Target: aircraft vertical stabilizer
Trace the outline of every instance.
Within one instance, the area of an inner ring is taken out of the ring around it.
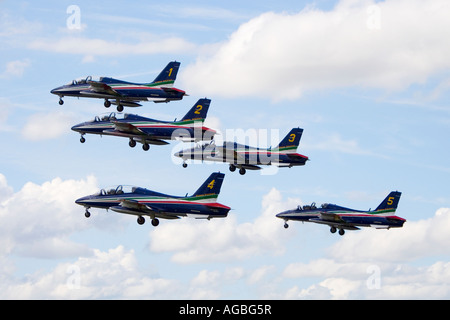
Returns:
[[[293,128],[284,138],[275,149],[272,149],[272,151],[278,151],[286,153],[295,153],[297,150],[303,131],[303,129],[299,128]]]
[[[205,197],[211,200],[209,201],[211,202],[215,202],[220,192],[221,186],[223,182],[225,174],[219,172],[215,172],[210,175],[200,187],[191,197]]]
[[[393,191],[386,197],[376,209],[375,211],[384,210],[396,210],[401,196],[401,192],[395,191]]]
[[[194,105],[186,114],[181,120],[180,122],[191,121],[204,121],[207,115],[211,100],[209,99],[203,98],[205,99],[199,99]]]
[[[179,70],[180,62],[173,61],[168,63],[168,64],[155,79],[151,84],[153,85],[156,84],[166,87],[173,87],[174,82],[175,82],[178,71]]]

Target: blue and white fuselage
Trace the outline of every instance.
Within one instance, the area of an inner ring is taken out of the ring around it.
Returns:
[[[65,102],[61,99],[65,96],[105,99],[104,106],[109,107],[112,103],[117,105],[117,111],[123,111],[123,106],[134,107],[142,106],[137,102],[142,101],[167,102],[174,100],[180,100],[186,95],[185,91],[173,87],[178,71],[180,64],[179,62],[173,61],[168,64],[155,79],[152,83],[137,83],[129,82],[109,77],[100,77],[98,81],[89,76],[84,79],[73,80],[71,83],[52,89],[51,93],[60,96],[59,104],[61,105]]]
[[[210,99],[199,99],[196,103],[180,121],[173,121],[173,122],[157,120],[136,115],[128,114],[120,115],[113,113],[100,117],[96,116],[94,120],[81,123],[72,127],[73,131],[79,132],[82,136],[80,140],[83,144],[85,141],[84,134],[90,134],[116,136],[130,138],[129,145],[133,148],[137,142],[143,143],[143,149],[148,150],[150,144],[157,145],[164,145],[169,143],[165,140],[178,140],[190,142],[194,142],[213,139],[216,131],[203,126],[210,103]]]
[[[288,228],[287,221],[289,220],[306,222],[310,222],[327,225],[331,227],[331,232],[334,233],[338,228],[340,234],[343,235],[345,230],[357,230],[361,227],[371,227],[379,229],[401,228],[406,220],[395,215],[396,210],[401,194],[402,193],[396,191],[390,193],[386,199],[380,204],[376,210],[372,211],[364,211],[356,210],[332,204],[324,204],[319,208],[314,204],[307,206],[299,206],[295,209],[282,212],[275,216],[285,220],[285,228]]]
[[[91,208],[110,209],[116,212],[127,214],[138,215],[138,224],[142,224],[146,221],[142,216],[150,216],[152,220],[152,225],[157,226],[159,222],[158,218],[169,219],[176,219],[187,216],[206,219],[217,218],[225,218],[231,208],[216,202],[225,175],[221,173],[213,173],[195,193],[191,196],[182,197],[169,195],[138,187],[119,186],[114,188],[100,190],[100,192],[77,199],[75,203],[86,208],[85,216],[89,217],[91,213],[87,210]]]

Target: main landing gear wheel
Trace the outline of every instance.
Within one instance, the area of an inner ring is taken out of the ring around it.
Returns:
[[[339,229],[339,235],[341,235],[341,236],[345,234],[345,230],[343,229]]]
[[[240,168],[239,171],[240,174],[243,175],[246,173],[246,169],[244,168]]]
[[[123,105],[119,104],[117,107],[117,111],[120,112],[122,112],[124,109]]]
[[[230,164],[229,169],[232,173],[233,172],[236,170],[236,166],[232,164]]]
[[[137,219],[137,223],[140,225],[143,225],[145,222],[145,218],[141,216],[140,215]]]
[[[331,233],[334,233],[338,230],[334,227],[331,227],[330,230]]]
[[[111,102],[109,100],[105,99],[104,105],[107,109],[108,108],[111,106]]]
[[[148,143],[144,143],[142,147],[144,151],[148,151],[150,147]]]
[[[136,141],[135,141],[132,139],[130,139],[129,144],[130,147],[134,148],[136,145]]]
[[[159,220],[157,218],[153,218],[155,219],[152,219],[151,224],[155,227],[159,225]]]

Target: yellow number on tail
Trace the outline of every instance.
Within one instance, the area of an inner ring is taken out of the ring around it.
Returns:
[[[389,197],[387,203],[387,205],[393,205],[393,203],[394,197]]]
[[[196,114],[200,114],[200,112],[202,109],[202,105],[197,105],[196,107],[196,111],[193,112]]]
[[[213,180],[208,184],[207,188],[211,189],[212,190],[214,186],[215,180]]]
[[[294,142],[294,141],[296,137],[296,135],[294,134],[290,134],[290,137],[288,141],[290,142]]]

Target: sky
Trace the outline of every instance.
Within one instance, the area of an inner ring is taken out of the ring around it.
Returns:
[[[235,1],[173,1],[169,3],[128,1],[0,1],[0,133],[0,299],[450,299],[450,141],[450,42],[450,4],[447,0]],[[131,149],[126,138],[87,136],[84,145],[70,127],[112,110],[105,109],[102,100],[65,97],[62,107],[50,90],[77,78],[89,76],[110,76],[134,82],[151,82],[166,64],[174,60],[182,62],[175,86],[190,94],[182,100],[163,104],[146,103],[141,107],[124,111],[163,120],[180,119],[199,98],[207,97],[212,100],[206,125],[222,133],[218,139],[246,139],[250,133],[258,132],[260,147],[274,145],[295,126],[304,129],[298,152],[311,158],[304,167],[249,171],[243,176],[229,171],[227,164],[192,162],[186,169],[172,156],[175,151],[192,145],[176,141],[164,146],[153,146],[146,152],[139,147]],[[232,208],[226,219],[198,220],[193,219],[161,220],[158,227],[137,224],[135,217],[93,208],[89,220],[74,200],[109,186],[134,185],[173,195],[193,193],[214,170],[226,173],[218,201]],[[374,209],[391,190],[403,192],[396,215],[408,220],[401,229],[347,231],[344,236],[331,234],[327,226],[292,222],[287,230],[275,215],[298,205],[332,203],[363,210]]]

